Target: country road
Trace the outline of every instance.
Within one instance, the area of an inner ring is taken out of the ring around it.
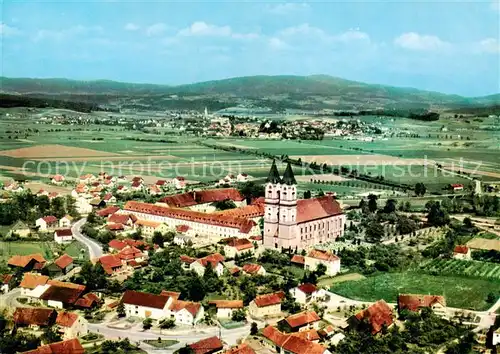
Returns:
[[[89,251],[89,256],[91,260],[101,257],[103,254],[103,250],[99,243],[85,236],[81,232],[81,227],[86,223],[86,217],[76,222],[72,227],[73,237],[87,247]]]

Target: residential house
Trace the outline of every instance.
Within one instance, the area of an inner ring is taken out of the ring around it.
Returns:
[[[248,275],[266,275],[266,271],[264,267],[258,264],[244,264],[242,268],[243,272]]]
[[[305,266],[305,258],[304,256],[295,254],[291,259],[291,261],[292,265],[299,266],[299,267],[304,268]]]
[[[93,174],[86,174],[79,177],[79,183],[85,184],[89,184],[93,183],[98,180],[97,179]]]
[[[59,229],[54,232],[54,241],[59,244],[70,243],[73,241],[73,234],[71,229],[69,228],[65,228],[67,229]]]
[[[308,339],[304,336],[296,333],[288,334],[283,333],[273,326],[268,326],[263,329],[262,334],[267,340],[270,348],[277,352],[282,352],[285,354],[330,354],[330,351],[322,345]]]
[[[66,254],[64,254],[58,258],[52,263],[49,264],[45,267],[51,276],[57,276],[66,274],[71,270],[74,268],[73,258]]]
[[[250,302],[249,307],[249,314],[253,317],[257,318],[261,318],[272,317],[281,315],[281,303],[285,296],[284,292],[279,292],[262,295],[258,295],[255,299]]]
[[[243,343],[229,349],[222,353],[225,354],[256,354],[256,353],[248,344],[244,343]]]
[[[282,321],[286,328],[288,328],[290,332],[298,332],[307,330],[311,329],[315,329],[315,330],[319,329],[319,324],[321,319],[315,311],[304,311],[299,313],[291,315],[286,318]]]
[[[119,185],[116,190],[118,194],[125,194],[129,192],[129,190],[127,186],[123,185]]]
[[[124,264],[118,254],[108,254],[100,257],[98,261],[101,265],[106,273],[106,274],[110,275],[114,275],[115,274],[120,273],[126,270],[125,264]]]
[[[16,183],[15,182],[9,183],[11,182],[8,182],[4,184],[4,190],[14,193],[19,193],[23,191],[24,189]]]
[[[73,312],[62,311],[57,314],[58,315],[55,322],[58,328],[58,332],[62,335],[62,339],[66,340],[83,336],[88,333],[87,322],[83,317]]]
[[[8,266],[12,268],[21,268],[23,272],[32,271],[39,271],[45,266],[46,262],[45,258],[41,254],[37,253],[38,254],[24,255],[15,255],[11,257],[8,261]]]
[[[114,197],[112,193],[106,193],[103,197],[102,199],[105,204],[107,205],[111,204],[115,204],[117,201],[115,195]]]
[[[35,221],[35,225],[37,226],[40,231],[45,231],[50,229],[54,229],[58,227],[58,220],[55,216],[49,215],[51,216],[46,216],[38,219]]]
[[[48,196],[49,200],[52,200],[61,196],[60,195],[58,192],[50,192]]]
[[[312,249],[304,258],[304,269],[313,271],[316,270],[318,265],[322,264],[326,266],[326,275],[330,276],[334,276],[340,272],[340,258],[328,251],[321,250],[317,249]]]
[[[116,239],[111,240],[108,244],[110,249],[117,252],[122,250],[128,246],[139,248],[148,249],[148,245],[143,241],[139,240],[135,240],[127,238],[128,239],[124,239],[120,240]]]
[[[67,215],[63,217],[59,220],[59,228],[70,228],[72,224],[73,220],[73,217],[69,215]]]
[[[370,306],[366,309],[359,312],[355,315],[349,318],[348,321],[349,327],[354,329],[358,328],[361,323],[365,321],[367,322],[371,329],[371,334],[376,334],[380,332],[384,326],[388,328],[394,323],[394,317],[393,312],[390,306],[383,300],[379,300]]]
[[[167,181],[165,180],[157,180],[155,184],[158,187],[162,189],[164,189],[167,185]]]
[[[464,185],[462,184],[450,184],[450,189],[453,191],[462,191],[464,189]]]
[[[50,285],[49,283],[48,285],[49,277],[47,276],[34,273],[24,273],[23,278],[19,286],[21,289],[21,297],[28,297],[28,301],[37,300]]]
[[[37,197],[46,196],[50,195],[49,194],[49,192],[43,189],[40,189],[36,194]]]
[[[244,308],[243,301],[241,300],[213,300],[208,303],[211,305],[215,305],[215,306],[217,310],[217,318],[231,318],[234,311],[236,311]]]
[[[318,289],[314,284],[308,283],[304,283],[294,288],[290,289],[290,293],[297,303],[302,305],[306,305],[312,302],[316,301],[320,301],[324,300],[326,292],[322,289]]]
[[[254,254],[254,246],[252,242],[245,238],[241,238],[231,237],[221,241],[225,244],[224,249],[225,256],[229,258],[233,258],[237,255],[239,256],[249,253]]]
[[[186,185],[186,181],[184,177],[178,176],[174,178],[173,178],[170,183],[177,189],[185,189]]]
[[[237,182],[242,183],[249,181],[250,176],[248,174],[244,173],[241,173],[237,175],[236,180]]]
[[[158,186],[154,185],[150,185],[149,187],[148,185],[148,193],[153,196],[159,195],[163,193],[162,192],[161,190]]]
[[[135,215],[127,214],[115,213],[110,216],[109,217],[107,221],[108,224],[121,224],[127,227],[131,228],[136,221],[137,221],[137,217]]]
[[[13,279],[13,275],[11,274],[3,274],[5,275],[0,275],[0,294],[4,294],[8,292],[9,292],[12,279]]]
[[[140,220],[135,221],[134,227],[141,230],[141,231],[144,236],[151,237],[156,232],[165,233],[169,230],[168,226],[164,223],[155,221],[138,219]]]
[[[65,181],[65,177],[63,175],[57,174],[53,176],[51,180],[51,183],[56,185],[60,185]]]
[[[114,214],[121,209],[120,208],[116,206],[111,206],[107,207],[98,211],[97,212],[96,214],[101,217],[108,217],[113,214]]]
[[[208,264],[210,264],[212,268],[218,277],[222,276],[224,271],[224,267],[222,263],[225,259],[222,255],[218,253],[213,253],[215,254],[208,255],[202,258],[200,258],[190,264],[189,269],[195,271],[199,276],[203,276],[203,275]]]
[[[57,342],[41,346],[36,349],[25,352],[22,354],[84,354],[85,350],[77,338],[59,342]]]
[[[13,320],[14,324],[18,327],[29,327],[34,329],[45,328],[51,326],[55,323],[57,317],[57,313],[55,310],[46,308],[25,308],[19,307],[15,309],[13,316]]]
[[[29,227],[23,222],[19,220],[10,228],[8,235],[11,236],[14,234],[17,235],[22,238],[27,237],[31,234],[31,231]]]
[[[413,312],[417,312],[424,308],[430,308],[437,314],[444,316],[446,313],[446,301],[443,296],[435,295],[406,294],[400,294],[398,297],[398,310],[400,314],[402,310],[408,310]]]
[[[79,298],[75,303],[74,306],[79,308],[86,309],[91,309],[97,306],[102,302],[99,296],[94,293],[87,293]]]
[[[85,289],[84,285],[75,284],[73,283],[51,280],[47,283],[50,285],[40,296],[39,299],[48,306],[56,308],[64,308],[70,305],[74,305],[76,302],[82,295]]]
[[[453,258],[463,260],[470,260],[472,259],[471,254],[471,250],[468,246],[464,245],[456,245],[453,252]]]
[[[203,306],[199,303],[187,301],[177,300],[170,305],[169,310],[169,314],[171,318],[174,318],[177,324],[190,325],[194,325],[198,323],[203,318],[204,312]]]
[[[182,246],[186,246],[189,242],[193,243],[193,237],[184,235],[177,234],[174,236],[173,243],[182,247]]]
[[[223,348],[223,344],[221,340],[217,336],[213,336],[199,341],[191,344],[189,346],[193,354],[217,354],[222,353]]]
[[[82,215],[86,215],[92,212],[93,208],[91,204],[85,198],[81,197],[77,197],[75,202],[75,206],[78,213]]]
[[[133,181],[130,187],[130,189],[133,191],[142,191],[143,187],[143,185],[142,183],[138,181]]]

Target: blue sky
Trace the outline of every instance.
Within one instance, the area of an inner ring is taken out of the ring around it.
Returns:
[[[288,2],[198,1],[194,2],[84,1],[4,1],[0,8],[2,68],[2,75],[12,77],[62,77],[87,80],[98,79],[165,84],[178,84],[240,76],[291,74],[299,75],[326,74],[360,81],[418,88],[470,96],[478,96],[500,92],[500,0],[467,2],[451,0],[439,2],[429,1],[372,1]]]

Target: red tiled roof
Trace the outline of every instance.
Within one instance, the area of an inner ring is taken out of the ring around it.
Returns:
[[[36,349],[29,351],[21,353],[23,354],[81,354],[86,353],[84,349],[77,338],[69,340],[53,343],[47,345],[41,346]]]
[[[99,259],[99,263],[100,263],[107,274],[110,275],[113,273],[113,268],[117,268],[122,267],[122,263],[120,257],[117,255],[112,254],[108,254],[108,255],[101,256]]]
[[[23,278],[19,286],[23,288],[30,289],[34,289],[39,285],[44,285],[48,282],[49,278],[48,276],[41,275],[33,273],[24,273]]]
[[[0,282],[3,284],[8,284],[11,280],[13,276],[12,274],[3,274],[5,275],[0,275]]]
[[[159,202],[164,203],[171,207],[179,208],[183,208],[199,204],[209,203],[226,200],[243,201],[244,197],[240,194],[238,190],[234,188],[225,188],[223,189],[214,189],[188,192],[171,196],[167,196],[159,200]]]
[[[160,294],[160,295],[165,296],[171,297],[172,299],[176,300],[180,297],[181,293],[180,292],[176,292],[172,291],[162,290]]]
[[[57,222],[58,220],[55,216],[49,215],[51,216],[46,216],[42,218],[45,222],[49,224]]]
[[[86,308],[91,308],[94,304],[102,302],[101,301],[98,296],[93,293],[87,293],[81,297],[75,302],[75,306]]]
[[[110,224],[106,225],[106,228],[111,231],[120,231],[124,230],[124,225],[119,223],[118,224],[114,223],[112,224]]]
[[[454,249],[454,253],[457,254],[468,254],[469,250],[469,248],[467,246],[463,245],[457,245]]]
[[[291,333],[291,336],[296,336],[309,341],[315,341],[320,339],[320,337],[318,331],[314,329],[311,329],[302,331],[299,332]]]
[[[166,181],[164,180],[157,180],[156,183],[157,186],[162,186],[166,184]]]
[[[239,251],[253,248],[253,244],[247,239],[246,238],[242,238],[230,237],[232,238],[227,238],[222,240],[222,242],[226,244],[228,246],[236,248]]]
[[[58,182],[64,181],[65,178],[63,178],[65,177],[59,174],[56,175],[55,175],[51,178],[54,180]]]
[[[451,187],[456,188],[463,188],[463,184],[451,184]]]
[[[57,313],[55,310],[46,308],[16,308],[13,317],[14,323],[17,325],[27,325],[48,326],[54,323]]]
[[[186,255],[181,255],[180,257],[180,261],[183,263],[191,264],[192,263],[196,261],[196,258],[191,257]]]
[[[113,198],[113,197],[112,193],[107,193],[103,198],[103,200],[108,201]]]
[[[205,267],[206,267],[209,262],[214,269],[219,263],[223,262],[225,258],[220,254],[218,253],[213,253],[215,254],[208,255],[202,258],[197,259],[197,261]]]
[[[272,326],[266,326],[262,331],[262,335],[274,343],[279,347],[281,347],[288,338],[288,336],[280,331],[276,328]]]
[[[113,239],[108,243],[109,247],[114,249],[117,250],[121,250],[127,246],[127,245],[124,241],[116,239]]]
[[[255,241],[262,241],[263,237],[261,236],[250,236],[249,239]]]
[[[264,204],[265,202],[265,197],[260,197],[253,199],[251,202],[252,205],[259,204]]]
[[[25,268],[27,266],[32,262],[34,261],[35,265],[34,268],[39,269],[41,269],[46,262],[44,258],[41,254],[37,253],[38,254],[24,255],[15,255],[11,257],[8,261],[8,265]]]
[[[305,311],[300,313],[292,315],[286,318],[285,320],[291,328],[294,328],[301,327],[308,324],[319,321],[320,319],[316,312],[312,311]]]
[[[215,336],[213,337],[207,338],[194,343],[189,345],[189,346],[192,350],[194,354],[209,354],[214,353],[223,349],[223,344],[221,340],[217,337]]]
[[[303,293],[310,294],[315,293],[313,292],[317,291],[317,287],[313,284],[309,283],[305,283],[298,286],[298,290],[299,288]]]
[[[257,264],[244,264],[242,268],[243,271],[248,274],[257,274],[258,272],[262,267],[261,265]]]
[[[132,201],[128,201],[125,205],[124,209],[128,211],[143,213],[160,216],[184,220],[230,228],[237,228],[242,233],[247,233],[256,225],[255,221],[242,218],[235,218],[227,216],[215,214],[215,213],[210,214],[189,210],[164,207],[157,205]]]
[[[243,308],[243,301],[241,300],[213,300],[208,303],[216,306],[216,308]]]
[[[176,227],[176,231],[183,233],[187,232],[189,230],[189,226],[187,225],[177,225]]]
[[[280,304],[282,299],[284,298],[284,293],[282,292],[278,292],[276,293],[266,294],[257,296],[254,300],[255,304],[259,307],[263,307],[273,305]]]
[[[74,304],[82,294],[85,288],[86,287],[80,288],[56,285],[51,285],[40,297],[40,299],[45,300],[59,301],[65,304]]]
[[[59,237],[68,236],[72,236],[72,230],[68,228],[69,229],[59,229],[55,231],[55,234]]]
[[[188,192],[184,193],[170,196],[167,196],[159,200],[159,202],[167,204],[169,207],[182,208],[192,206],[197,204],[197,203],[194,199],[192,192]]]
[[[256,353],[248,344],[244,343],[231,348],[223,353],[224,354],[256,354]]]
[[[307,257],[315,258],[316,259],[330,262],[340,260],[340,258],[328,251],[313,249],[307,255]]]
[[[178,312],[184,309],[191,313],[191,314],[194,318],[202,306],[200,305],[202,304],[188,301],[176,300],[170,305],[169,309],[173,312]]]
[[[133,246],[128,246],[124,248],[118,253],[118,255],[121,259],[128,260],[134,259],[137,258],[144,256],[143,255],[142,251]]]
[[[264,216],[265,205],[261,203],[249,205],[238,208],[230,209],[217,212],[217,214],[229,216],[233,217],[248,218],[253,218],[260,217]]]
[[[423,307],[431,307],[438,303],[442,305],[442,306],[446,306],[446,302],[444,296],[432,295],[426,295],[404,294],[400,294],[398,297],[398,304],[399,310],[407,309],[411,311],[417,311]]]
[[[310,341],[305,339],[300,336],[294,335],[290,335],[283,345],[282,348],[286,351],[296,354],[323,354],[326,350],[326,348],[319,344]]]
[[[56,320],[56,324],[61,326],[64,327],[70,327],[78,320],[78,316],[77,314],[72,312],[63,311],[58,313]]]
[[[54,262],[60,269],[64,269],[73,263],[73,258],[66,254],[64,254],[54,261]]]
[[[129,304],[133,305],[153,308],[162,309],[164,308],[169,299],[169,297],[161,295],[157,295],[149,293],[128,290],[123,294],[122,300],[124,304]]]
[[[356,314],[355,317],[358,321],[362,321],[363,319],[367,319],[370,324],[372,328],[372,334],[375,334],[379,332],[384,324],[388,327],[393,323],[393,315],[392,310],[387,303],[383,300],[379,300],[366,309]]]
[[[148,220],[144,220],[140,219],[135,222],[135,225],[143,226],[147,227],[156,228],[162,224],[161,222],[154,221]]]
[[[298,255],[294,255],[291,260],[292,264],[293,263],[304,265],[305,264],[305,260],[304,256]]]
[[[323,196],[323,197],[311,199],[303,199],[297,201],[297,223],[301,223],[336,215],[342,214],[342,210],[339,203],[331,196]]]
[[[120,210],[120,208],[116,206],[112,206],[105,208],[97,212],[98,215],[102,217],[106,217],[115,213]]]
[[[130,219],[130,215],[126,214],[121,214],[115,213],[108,217],[108,222],[113,223],[123,224],[127,224]]]

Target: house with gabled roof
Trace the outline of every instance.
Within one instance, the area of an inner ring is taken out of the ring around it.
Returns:
[[[74,312],[61,311],[58,312],[55,324],[56,324],[57,330],[61,335],[63,340],[66,340],[83,336],[88,333],[88,325],[86,320],[81,316]]]
[[[256,354],[256,353],[247,343],[243,343],[233,347],[222,353],[224,354]]]
[[[265,269],[262,265],[258,264],[250,263],[242,266],[242,268],[241,268],[246,275],[261,275],[263,276],[267,274],[266,270]]]
[[[464,245],[456,245],[453,252],[453,258],[463,260],[468,260],[472,259],[471,254],[471,250],[468,246]]]
[[[59,244],[63,244],[70,243],[73,241],[73,233],[71,228],[64,228],[66,229],[61,229],[55,230],[54,235],[54,241]]]
[[[320,301],[324,300],[326,293],[324,289],[317,288],[314,284],[308,283],[303,283],[294,288],[290,289],[290,293],[297,303],[304,305],[310,304],[311,302]]]
[[[348,320],[349,328],[355,329],[359,328],[361,324],[365,322],[369,327],[372,335],[379,333],[383,327],[389,328],[394,322],[394,315],[391,307],[383,300],[379,300],[364,310],[363,310],[352,316]]]
[[[431,308],[436,314],[444,316],[446,313],[446,301],[444,297],[439,295],[433,295],[411,294],[398,294],[398,310],[400,314],[404,310],[408,310],[413,312],[417,312],[424,308]]]
[[[66,254],[64,254],[59,257],[53,262],[47,265],[46,266],[45,268],[51,276],[57,276],[65,274],[74,268],[73,258]]]
[[[265,343],[272,349],[277,352],[282,352],[288,354],[330,354],[331,352],[321,344],[316,343],[316,335],[314,333],[310,334],[304,332],[305,336],[301,333],[293,333],[289,334],[283,333],[273,326],[268,326],[263,329],[262,334],[266,339]]]
[[[199,276],[203,276],[203,275],[208,264],[210,264],[214,271],[219,277],[223,275],[224,270],[223,261],[226,259],[222,255],[218,253],[214,253],[198,259],[190,264],[189,269],[195,271]]]
[[[20,220],[18,220],[10,229],[8,235],[10,236],[13,234],[17,235],[20,237],[28,237],[31,233],[31,231],[27,224]]]
[[[244,308],[244,305],[242,300],[213,300],[209,302],[209,305],[215,305],[217,312],[217,318],[231,318],[234,311],[240,310]]]
[[[222,352],[224,346],[221,340],[216,336],[206,338],[196,342],[188,345],[191,350],[193,354],[218,354]]]
[[[24,354],[84,354],[85,350],[77,338],[73,338],[73,339],[52,343],[46,345],[40,346],[36,349],[21,353]]]
[[[49,276],[42,275],[35,273],[30,273],[28,272],[23,274],[23,278],[18,286],[21,288],[21,296],[27,297],[30,302],[32,298],[35,299],[39,299],[40,295],[51,285],[47,284],[49,280]]]
[[[340,265],[341,263],[340,258],[331,252],[317,249],[312,249],[304,258],[304,269],[312,271],[316,270],[319,264],[323,264],[326,268],[326,275],[330,276],[334,276],[340,272]]]
[[[45,258],[41,254],[37,253],[36,254],[24,255],[15,255],[10,258],[7,263],[9,267],[14,268],[21,268],[24,272],[31,271],[39,271],[45,266],[46,262]]]
[[[98,261],[107,275],[112,275],[120,273],[126,270],[127,269],[124,262],[122,262],[122,260],[119,255],[115,254],[108,254],[100,257]]]
[[[78,299],[82,296],[85,290],[85,286],[68,282],[64,282],[55,280],[49,280],[47,285],[51,285],[38,297],[42,302],[48,306],[56,308],[63,308],[74,305]]]
[[[237,255],[240,256],[243,254],[249,253],[254,254],[254,246],[252,242],[245,238],[241,238],[231,237],[232,238],[227,238],[220,241],[224,244],[224,252],[227,258],[233,258]]]
[[[59,228],[70,228],[73,222],[73,217],[69,215],[64,215],[59,221]]]
[[[35,221],[35,225],[37,226],[40,231],[45,231],[50,229],[54,229],[58,227],[58,219],[54,216],[50,215],[38,219]]]
[[[0,275],[0,294],[4,294],[8,292],[9,292],[12,280],[13,280],[13,274],[2,274],[4,275]]]
[[[319,329],[319,324],[321,319],[315,311],[304,311],[299,313],[291,315],[287,317],[282,321],[289,330],[289,332],[296,332],[303,331],[311,329]]]
[[[258,318],[262,318],[273,317],[281,315],[281,304],[283,299],[286,297],[283,291],[279,292],[261,295],[256,296],[256,298],[250,302],[249,307],[249,314],[253,317]]]
[[[57,174],[51,178],[51,183],[56,185],[60,185],[65,181],[65,177],[63,175]]]
[[[40,328],[44,328],[52,326],[56,322],[57,314],[55,310],[47,308],[27,308],[19,307],[15,309],[13,316],[13,320],[14,324],[18,327],[29,327],[37,329]]]
[[[79,183],[86,184],[90,184],[96,182],[97,180],[96,176],[95,176],[92,174],[86,174],[79,177]]]
[[[139,229],[140,229],[143,235],[149,237],[154,236],[152,235],[156,232],[165,233],[169,230],[169,228],[165,223],[157,221],[138,219],[134,224],[134,228]]]

